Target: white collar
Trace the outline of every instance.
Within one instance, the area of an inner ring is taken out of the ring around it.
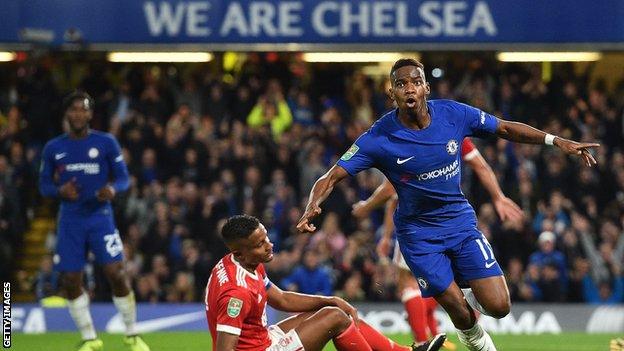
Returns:
[[[258,280],[260,280],[259,279],[256,272],[254,270],[254,273],[249,272],[249,271],[240,265],[240,263],[236,261],[233,254],[232,253],[231,258],[232,262],[240,269],[246,274],[253,279]]]

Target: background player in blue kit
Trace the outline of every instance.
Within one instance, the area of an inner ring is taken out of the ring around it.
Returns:
[[[391,86],[389,94],[399,107],[383,116],[367,131],[361,135],[335,165],[314,184],[304,213],[297,226],[300,231],[313,232],[316,228],[310,220],[321,213],[320,205],[332,191],[336,183],[348,176],[373,167],[380,169],[397,191],[399,204],[394,216],[397,238],[405,260],[419,283],[424,297],[434,296],[448,313],[458,331],[460,341],[471,350],[496,350],[490,337],[476,322],[475,315],[454,279],[467,281],[481,307],[491,316],[501,318],[509,313],[511,303],[505,279],[486,238],[478,231],[475,213],[460,189],[460,145],[465,136],[481,136],[494,134],[509,140],[523,143],[555,145],[567,154],[580,156],[589,167],[597,162],[588,150],[599,145],[592,143],[580,143],[551,135],[522,123],[504,121],[473,107],[450,100],[426,100],[431,90],[425,78],[423,65],[414,59],[403,59],[396,61],[390,72]]]
[[[90,130],[89,123],[92,117],[93,101],[87,93],[74,92],[65,99],[63,106],[69,131],[47,143],[43,152],[39,183],[40,191],[44,196],[61,198],[61,203],[57,226],[58,230],[56,252],[54,258],[55,268],[62,273],[62,285],[67,295],[70,313],[82,335],[83,341],[79,347],[80,351],[102,350],[103,344],[96,335],[89,309],[89,296],[82,290],[83,272],[89,250],[94,254],[97,262],[102,265],[113,292],[113,302],[121,314],[126,327],[126,335],[124,342],[131,351],[149,351],[148,347],[135,330],[136,315],[135,298],[126,276],[123,260],[123,245],[114,221],[111,201],[116,193],[127,190],[129,185],[128,172],[118,143],[111,134]]]

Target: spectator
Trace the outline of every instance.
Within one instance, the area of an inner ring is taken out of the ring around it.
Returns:
[[[269,126],[272,134],[275,139],[278,139],[292,123],[292,115],[290,109],[282,96],[278,96],[277,99],[273,100],[266,97],[261,97],[256,104],[247,117],[247,122],[249,126],[256,129],[265,126]]]
[[[137,302],[144,302],[155,303],[163,301],[162,293],[159,282],[155,274],[151,273],[147,273],[139,276],[136,285],[135,293]]]
[[[555,249],[556,242],[556,238],[555,234],[549,231],[545,231],[539,235],[538,242],[539,250],[533,253],[529,258],[529,264],[537,266],[542,271],[541,274],[547,273],[545,279],[549,282],[553,280],[555,276],[564,287],[567,283],[567,269],[565,259],[562,252]],[[555,275],[551,270],[553,266],[558,271]],[[544,271],[545,266],[550,266]]]
[[[610,280],[600,281],[597,285],[588,274],[583,279],[583,294],[586,302],[594,304],[621,304],[624,299],[624,277],[619,275]]]
[[[570,273],[570,278],[567,298],[566,301],[569,302],[574,302],[578,303],[585,302],[584,291],[584,278],[587,276],[590,269],[590,265],[588,260],[581,257],[577,257],[574,261]]]
[[[305,126],[314,126],[317,122],[314,116],[309,95],[304,91],[297,91],[293,100],[290,104],[291,109],[293,117],[293,122]]]
[[[192,275],[188,273],[184,272],[178,272],[175,278],[174,283],[168,290],[166,299],[168,303],[169,302],[177,303],[192,302],[195,300],[195,290],[193,286],[193,282]]]
[[[274,262],[266,266],[276,278],[287,277],[300,262],[305,248],[318,247],[329,275],[335,278],[334,288],[355,299],[393,300],[392,286],[383,267],[376,267],[372,247],[380,218],[357,222],[350,215],[351,204],[375,187],[375,175],[363,174],[350,183],[341,183],[326,202],[325,220],[320,223],[322,237],[299,236],[293,225],[301,215],[299,207],[315,181],[383,111],[394,107],[386,95],[388,79],[364,75],[354,66],[331,66],[310,64],[293,55],[291,64],[275,65],[258,53],[249,56],[239,68],[222,72],[220,65],[180,65],[173,69],[158,65],[121,64],[90,74],[67,70],[83,60],[71,55],[61,60],[53,55],[5,67],[11,82],[0,86],[0,237],[5,244],[0,249],[3,280],[16,279],[25,230],[43,204],[33,191],[41,145],[62,128],[55,97],[67,87],[55,78],[70,76],[96,94],[97,122],[104,126],[110,121],[110,131],[118,135],[130,173],[130,191],[119,202],[118,226],[126,244],[126,254],[138,301],[185,300],[189,280],[196,300],[201,297],[207,273],[225,250],[218,236],[219,223],[230,215],[246,212],[266,218],[276,251]],[[525,223],[500,223],[476,187],[465,187],[499,261],[505,267],[513,301],[557,300],[558,288],[568,302],[584,302],[583,283],[587,275],[604,296],[616,292],[616,273],[624,259],[624,180],[622,84],[612,90],[584,83],[596,77],[590,72],[572,72],[553,64],[553,81],[543,82],[539,65],[490,64],[486,54],[474,60],[455,56],[452,65],[467,72],[459,77],[448,74],[433,82],[435,98],[460,98],[509,119],[530,118],[553,134],[602,142],[595,156],[599,166],[591,169],[540,146],[495,143],[479,139],[479,148],[498,176],[504,191],[522,207],[528,219]],[[556,234],[550,255],[539,249],[531,259],[536,235],[548,230]],[[20,279],[29,290],[36,277],[20,270]],[[178,282],[185,294],[173,294],[179,273],[190,274]],[[284,100],[282,91],[288,91],[288,105]],[[463,178],[470,184],[470,173]]]
[[[337,296],[339,296],[349,301],[356,302],[365,300],[366,294],[363,288],[363,284],[362,277],[361,273],[356,271],[348,277],[344,285],[343,289],[337,292]]]
[[[554,262],[550,261],[541,267],[540,278],[538,285],[541,291],[542,295],[541,301],[548,302],[563,302],[565,298],[564,283],[560,276],[559,266]]]
[[[591,278],[594,282],[600,282],[609,281],[614,272],[612,270],[621,271],[621,263],[613,259],[613,247],[608,243],[604,243],[600,250],[596,247],[594,236],[589,232],[590,228],[590,225],[586,218],[577,214],[573,214],[573,227],[578,231],[585,255],[589,259],[591,268],[590,272]]]
[[[156,153],[154,149],[148,148],[143,151],[141,169],[141,176],[139,179],[139,185],[149,184],[156,180],[159,180],[159,177],[156,158]]]
[[[309,250],[304,253],[303,260],[303,264],[295,268],[292,273],[281,281],[280,285],[285,289],[302,293],[329,296],[333,294],[333,291],[331,277],[326,268],[320,265],[318,252],[313,250]]]
[[[549,205],[544,205],[538,206],[538,212],[535,216],[533,225],[536,232],[540,232],[549,229],[542,227],[543,221],[547,219],[553,222],[554,227],[553,230],[558,234],[562,233],[565,228],[570,225],[570,220],[567,214],[564,210],[564,206],[571,209],[570,201],[564,198],[559,190],[556,190],[551,193]]]
[[[328,259],[334,262],[340,262],[344,251],[347,245],[347,241],[339,226],[339,220],[337,214],[330,211],[325,217],[319,231],[312,236],[310,243],[317,251],[320,256],[324,259]]]

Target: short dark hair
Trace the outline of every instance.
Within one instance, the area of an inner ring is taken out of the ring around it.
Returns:
[[[420,68],[424,70],[424,65],[420,62],[412,58],[403,58],[398,60],[393,64],[393,65],[390,72],[390,76],[392,76],[394,72],[400,68],[407,66],[415,66]]]
[[[226,223],[222,226],[221,234],[225,243],[228,244],[240,239],[244,239],[248,237],[254,231],[259,227],[260,221],[255,217],[248,215],[244,214],[242,215],[236,215],[231,217],[227,219]]]
[[[86,106],[89,110],[93,111],[94,105],[94,101],[92,97],[87,93],[83,91],[79,90],[75,90],[66,96],[63,100],[62,110],[64,114],[70,106],[76,101],[79,100],[83,101],[85,100],[87,101]]]

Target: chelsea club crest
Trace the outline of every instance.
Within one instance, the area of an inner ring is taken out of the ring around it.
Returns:
[[[452,139],[450,140],[449,140],[446,146],[446,150],[448,154],[453,155],[454,155],[457,153],[458,149],[458,144],[456,140]]]

